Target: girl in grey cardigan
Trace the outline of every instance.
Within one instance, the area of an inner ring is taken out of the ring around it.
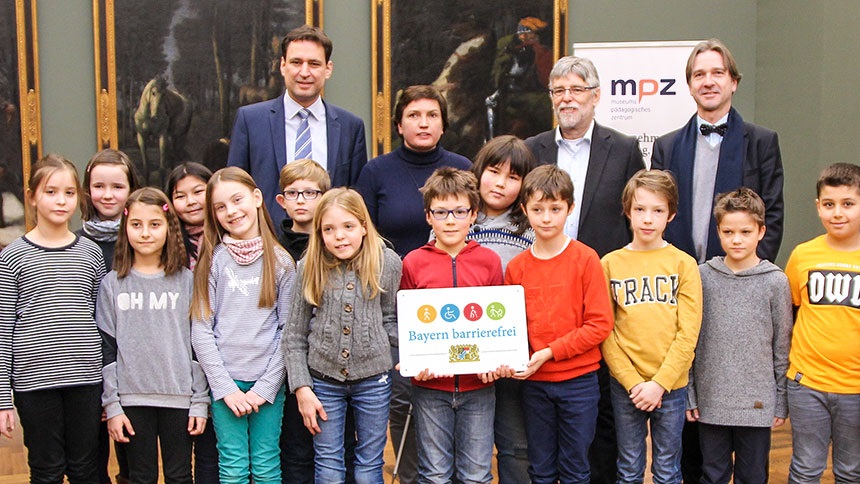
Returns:
[[[315,462],[315,482],[343,482],[345,477],[344,449],[344,423],[347,405],[354,408],[357,439],[355,454],[355,477],[357,482],[383,482],[382,467],[391,392],[389,373],[392,364],[389,347],[397,344],[395,297],[401,276],[401,261],[394,251],[387,249],[375,230],[361,196],[353,190],[338,188],[325,193],[319,203],[306,256],[299,263],[293,302],[284,340],[290,391],[295,393],[305,425],[314,436]]]

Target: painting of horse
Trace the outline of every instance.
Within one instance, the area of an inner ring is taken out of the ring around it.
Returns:
[[[169,86],[164,76],[157,76],[146,84],[140,97],[140,101],[134,116],[134,125],[141,156],[143,173],[150,173],[149,159],[147,149],[150,142],[157,141],[159,178],[163,179],[176,162],[182,160],[187,156],[185,152],[185,140],[192,121],[192,106],[187,98]]]

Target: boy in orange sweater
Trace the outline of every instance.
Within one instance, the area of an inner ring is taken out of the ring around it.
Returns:
[[[535,233],[535,244],[508,264],[505,280],[506,284],[519,284],[525,288],[527,322],[531,357],[526,370],[515,374],[515,378],[526,380],[523,386],[524,413],[531,416],[526,425],[531,481],[536,484],[563,482],[580,483],[590,480],[588,452],[595,431],[599,393],[596,371],[601,357],[599,346],[612,330],[613,319],[609,296],[599,258],[594,250],[564,234],[565,220],[574,208],[573,185],[568,174],[554,165],[543,165],[526,175],[522,189],[523,208]]]

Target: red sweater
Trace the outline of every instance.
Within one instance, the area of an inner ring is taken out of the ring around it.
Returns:
[[[558,255],[550,259],[538,259],[528,249],[516,257],[508,264],[505,280],[506,284],[522,285],[525,289],[526,313],[530,351],[534,352],[548,347],[552,348],[553,358],[542,365],[530,379],[538,381],[565,381],[598,369],[601,356],[599,344],[607,338],[613,328],[613,314],[606,281],[599,258],[594,250],[576,240],[571,240],[568,246]]]
[[[410,252],[404,259],[400,289],[417,289],[484,286],[501,285],[503,281],[500,257],[495,252],[472,241],[468,241],[465,247],[454,258],[441,249],[436,248],[434,240]],[[488,386],[475,375],[459,375],[452,378],[439,378],[427,381],[412,380],[413,385],[449,392],[454,391],[464,392],[474,390]]]

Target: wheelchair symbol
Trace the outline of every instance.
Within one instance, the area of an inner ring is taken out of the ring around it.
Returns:
[[[443,320],[450,322],[454,322],[459,318],[460,314],[459,308],[453,304],[445,304],[441,309],[440,314]]]

